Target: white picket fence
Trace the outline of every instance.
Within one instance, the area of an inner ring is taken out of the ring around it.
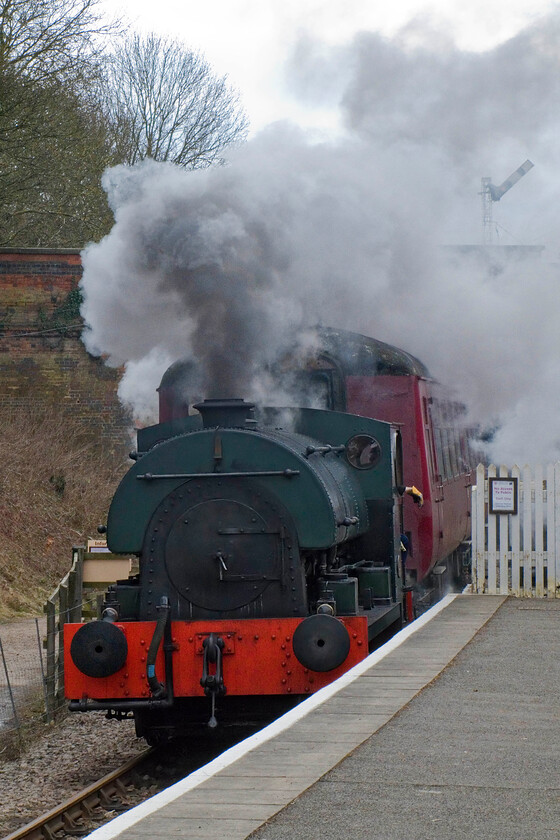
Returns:
[[[473,488],[472,509],[472,567],[473,591],[479,593],[511,595],[527,597],[560,597],[560,463],[545,466],[501,467],[479,465],[476,472],[476,484]],[[491,507],[508,507],[513,482],[501,483],[498,489],[492,478],[517,479],[517,513],[492,513]],[[489,488],[492,484],[494,489],[489,500]],[[503,488],[503,499],[499,492]]]

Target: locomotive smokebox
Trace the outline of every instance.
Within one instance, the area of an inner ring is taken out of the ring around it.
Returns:
[[[219,426],[229,428],[250,428],[255,426],[256,422],[253,417],[254,404],[246,402],[242,399],[231,398],[233,399],[206,399],[202,402],[194,405],[194,408],[198,410],[202,417],[204,428],[214,428]]]

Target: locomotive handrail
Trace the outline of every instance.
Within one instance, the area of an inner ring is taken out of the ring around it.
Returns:
[[[159,479],[187,479],[210,478],[225,478],[248,477],[281,476],[286,478],[290,478],[300,475],[300,471],[288,468],[284,470],[272,471],[227,472],[198,473],[188,474],[155,474],[147,473],[135,476],[137,479],[149,481]]]
[[[330,445],[320,446],[307,446],[304,457],[308,458],[310,455],[318,453],[324,456],[332,452],[338,455],[346,451],[346,445],[344,444],[334,446]]]

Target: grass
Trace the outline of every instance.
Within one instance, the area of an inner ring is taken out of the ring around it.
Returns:
[[[122,459],[107,450],[100,438],[93,438],[90,431],[55,408],[39,407],[35,411],[20,409],[0,417],[0,620],[40,614],[45,600],[71,566],[71,546],[85,543],[87,537],[97,537],[97,525],[105,522],[110,501],[118,483],[126,468],[124,449]]]

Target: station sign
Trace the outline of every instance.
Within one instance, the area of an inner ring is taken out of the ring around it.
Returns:
[[[89,553],[105,553],[109,552],[106,540],[98,539],[88,539],[87,542],[86,551]]]
[[[494,514],[508,514],[517,515],[518,511],[518,477],[506,478],[495,478],[489,478],[489,513]]]

